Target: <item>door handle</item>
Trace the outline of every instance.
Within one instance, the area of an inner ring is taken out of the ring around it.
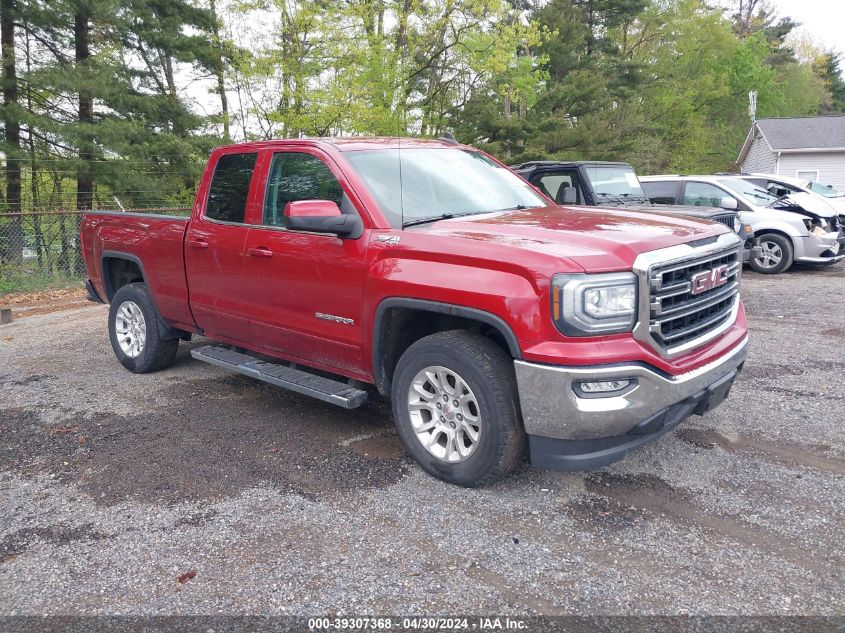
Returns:
[[[246,250],[248,256],[265,257],[273,257],[273,251],[265,247],[251,247]]]
[[[188,245],[193,248],[202,249],[208,248],[208,242],[204,240],[200,239],[188,239]]]

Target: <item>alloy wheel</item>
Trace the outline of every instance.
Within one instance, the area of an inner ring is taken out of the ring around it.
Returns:
[[[429,453],[440,460],[450,463],[462,462],[471,456],[478,447],[482,431],[482,417],[478,401],[472,390],[463,378],[454,371],[442,366],[429,366],[418,372],[411,383],[408,393],[407,404],[411,422],[416,438]]]

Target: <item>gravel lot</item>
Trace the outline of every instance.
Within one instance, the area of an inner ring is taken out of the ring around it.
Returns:
[[[692,417],[673,433],[615,465],[589,474],[564,474],[527,468],[497,486],[468,491],[431,479],[404,456],[384,401],[350,413],[192,361],[185,343],[174,369],[135,377],[117,364],[107,340],[105,306],[75,304],[21,313],[0,332],[0,614],[453,614],[457,613],[560,614],[843,614],[845,573],[845,265],[825,269],[805,268],[771,279],[746,271],[743,288],[753,337],[750,357],[729,401],[707,417]]]

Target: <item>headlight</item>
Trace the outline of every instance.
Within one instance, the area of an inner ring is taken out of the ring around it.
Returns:
[[[631,331],[636,321],[637,301],[637,281],[634,273],[591,274],[558,274],[553,277],[551,290],[552,300],[552,315],[556,326],[561,333],[571,336],[586,336]]]
[[[804,218],[803,221],[806,227],[809,232],[813,232],[815,229],[819,229],[823,232],[831,232],[832,228],[831,224],[828,220],[821,218]]]

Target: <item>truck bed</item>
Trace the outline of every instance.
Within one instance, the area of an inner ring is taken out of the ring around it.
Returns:
[[[137,264],[143,272],[162,317],[175,326],[194,328],[194,323],[188,301],[188,288],[185,273],[184,250],[184,238],[189,218],[184,216],[115,212],[90,212],[85,214],[82,224],[81,235],[88,275],[96,291],[103,300],[108,302],[113,294],[114,278],[125,265],[121,262],[115,265],[115,259]]]

